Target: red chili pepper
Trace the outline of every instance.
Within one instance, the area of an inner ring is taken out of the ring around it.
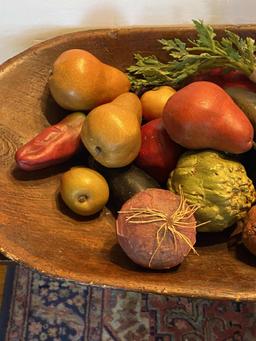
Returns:
[[[60,163],[68,159],[78,151],[80,144],[80,134],[82,126],[86,116],[83,113],[77,112],[69,115],[56,124],[46,128],[43,130],[36,136],[16,151],[15,158],[17,164],[21,169],[29,171],[45,168],[52,165]]]

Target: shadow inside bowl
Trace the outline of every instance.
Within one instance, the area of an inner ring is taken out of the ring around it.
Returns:
[[[21,169],[16,166],[12,169],[11,174],[16,180],[21,181],[27,181],[45,179],[50,177],[64,172],[70,168],[70,164],[68,163],[62,163],[64,164],[48,167],[50,168],[46,168],[38,170],[30,171],[26,171]]]
[[[68,110],[61,107],[54,99],[50,92],[48,84],[47,83],[43,91],[43,93],[41,99],[41,109],[43,114],[51,126],[59,122],[63,119],[69,114],[76,111],[83,112],[88,115],[88,110]]]
[[[57,123],[63,119],[64,117],[70,113],[70,111],[66,110],[58,105],[57,103],[52,96],[49,89],[48,84],[46,84],[41,97],[41,108],[42,112],[50,125],[53,125]]]
[[[256,267],[256,256],[255,256],[247,250],[247,248],[241,243],[236,246],[235,253],[236,258],[243,262],[244,263],[250,266],[255,267]]]
[[[235,227],[236,226],[232,226],[228,228],[227,227],[224,231],[218,232],[198,232],[196,238],[196,247],[205,247],[213,245],[218,244],[226,243],[230,237],[230,236],[233,231]]]
[[[48,178],[52,176],[60,174],[67,171],[72,167],[79,167],[77,166],[85,167],[87,166],[88,152],[84,149],[86,148],[81,147],[79,151],[69,159],[65,161],[55,165],[47,166],[46,168],[30,171],[26,171],[19,168],[18,166],[13,166],[15,167],[11,170],[11,174],[16,180],[23,181],[27,181],[43,179]]]
[[[144,268],[136,264],[127,256],[118,243],[112,246],[109,253],[110,261],[115,264],[127,270],[142,273],[140,272],[147,273],[163,273],[176,272],[178,269],[180,265],[178,265],[170,269],[165,269],[161,270],[151,269]]]

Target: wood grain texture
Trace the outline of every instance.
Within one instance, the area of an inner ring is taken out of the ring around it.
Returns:
[[[141,269],[128,259],[117,244],[113,217],[109,210],[105,209],[97,216],[87,219],[76,216],[66,209],[59,197],[58,190],[60,174],[79,160],[33,173],[25,173],[15,167],[14,154],[17,147],[32,137],[50,123],[54,123],[63,117],[64,111],[57,106],[49,95],[47,80],[53,62],[62,51],[72,48],[82,48],[90,51],[103,61],[123,69],[133,63],[133,54],[136,50],[146,54],[155,54],[165,57],[156,39],[176,37],[193,37],[194,31],[189,28],[176,27],[164,28],[138,28],[89,31],[69,34],[47,41],[32,48],[3,64],[0,69],[0,113],[1,117],[0,132],[0,207],[0,251],[11,258],[49,275],[94,285],[101,285],[130,290],[150,292],[173,295],[221,299],[252,300],[256,299],[256,279],[255,260],[242,250],[228,250],[225,235],[210,236],[197,247],[200,257],[191,253],[180,266],[170,271],[149,271]],[[234,26],[229,28],[244,35],[256,36],[256,26]],[[218,31],[222,32],[223,26]]]

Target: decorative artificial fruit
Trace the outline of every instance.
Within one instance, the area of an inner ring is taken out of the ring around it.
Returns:
[[[70,209],[76,213],[80,215],[87,216],[94,214],[98,212],[104,207],[108,200],[109,196],[109,188],[107,183],[105,179],[101,174],[96,171],[89,168],[83,167],[73,167],[62,175],[60,185],[60,193],[63,200]]]
[[[231,87],[227,87],[229,88],[225,88],[225,91],[231,96],[234,101],[248,117],[254,128],[254,132],[256,129],[256,93],[245,88]]]
[[[215,83],[221,87],[225,89],[228,87],[236,88],[240,88],[247,89],[252,91],[256,91],[256,84],[249,79],[245,74],[240,71],[236,70],[228,70],[224,68],[216,68],[202,72],[198,75],[194,76],[190,82],[195,81],[209,81]]]
[[[177,91],[172,88],[173,87],[167,86],[160,86],[147,91],[142,95],[140,99],[142,106],[142,112],[143,118],[147,121],[162,117],[163,109],[168,99]]]
[[[73,156],[79,149],[81,145],[80,134],[85,117],[85,114],[80,112],[76,112],[68,115],[62,120],[56,124],[45,128],[31,140],[16,150],[15,159],[18,166],[22,169],[27,171],[31,171],[45,168],[57,164],[61,163]]]
[[[110,197],[111,207],[116,211],[120,210],[121,206],[129,199],[134,195],[146,189],[151,188],[161,188],[157,181],[148,174],[141,169],[135,166],[133,163],[125,167],[119,168],[107,168],[103,166],[98,163],[91,157],[89,157],[89,167],[91,167],[97,171],[104,176],[108,183],[110,191]]]
[[[198,209],[195,213],[196,220],[199,224],[206,223],[198,227],[197,231],[204,232],[218,232],[223,230],[232,225],[245,216],[247,212],[255,201],[256,197],[255,189],[251,180],[247,175],[245,168],[242,164],[223,153],[211,150],[205,150],[201,151],[189,151],[183,154],[179,159],[176,167],[171,173],[167,185],[170,190],[178,194],[181,187],[187,202],[191,205],[198,205]]]
[[[194,214],[197,208],[195,205],[188,205],[183,196],[175,194],[163,189],[147,189],[136,194],[125,203],[119,212],[116,222],[117,239],[122,249],[132,261],[145,268],[158,269],[168,269],[180,264],[192,249],[196,253],[194,246],[196,239],[196,222]]]
[[[125,92],[129,91],[130,87],[130,83],[126,74],[120,70],[112,66],[106,64],[102,62],[89,52],[85,50],[77,49],[71,49],[62,53],[56,60],[53,65],[52,72],[49,78],[49,86],[51,94],[57,103],[62,107],[69,110],[90,110],[98,105],[112,101],[116,97]]]
[[[132,111],[137,117],[139,123],[141,124],[142,120],[142,106],[139,98],[135,93],[129,92],[125,92],[117,97],[112,101],[112,105],[113,104],[120,107],[123,110],[127,110],[128,112]]]
[[[242,111],[234,102],[230,96],[220,87],[212,82],[198,81],[190,84],[175,93],[168,101],[163,112],[163,118],[164,126],[172,140],[181,145],[189,149],[202,149],[209,148],[221,151],[237,154],[243,153],[251,148],[253,143],[253,127],[246,115]]]
[[[256,256],[256,206],[252,206],[245,217],[240,221],[238,223],[238,227],[240,224],[240,228],[242,228],[242,241],[245,246],[252,254]]]
[[[140,125],[137,114],[137,105],[134,107],[134,101],[123,101],[123,106],[121,106],[119,102],[116,104],[117,99],[109,103],[101,105],[89,112],[84,122],[81,133],[81,139],[87,149],[94,158],[101,164],[107,167],[116,168],[125,166],[131,163],[137,156],[139,152],[141,144],[141,136]]]
[[[148,122],[141,127],[142,142],[141,146],[140,151],[136,160],[137,166],[141,168],[149,174],[154,178],[160,183],[166,183],[170,172],[175,168],[176,164],[181,153],[183,149],[182,147],[171,140],[168,134],[164,128],[163,123],[161,118],[157,118]]]

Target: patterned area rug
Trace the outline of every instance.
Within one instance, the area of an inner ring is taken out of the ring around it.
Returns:
[[[0,341],[7,341],[108,341],[154,341],[236,341],[240,340],[249,341],[256,340],[256,303],[249,302],[215,301],[177,297],[171,297],[152,294],[144,294],[113,289],[85,286],[70,282],[53,279],[27,269],[21,266],[16,266],[16,270],[10,269],[7,281],[4,306],[1,317],[1,324]],[[14,285],[9,285],[10,279]]]

